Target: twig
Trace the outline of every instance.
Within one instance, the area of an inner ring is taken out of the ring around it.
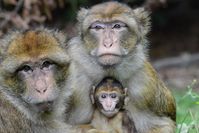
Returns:
[[[12,16],[18,13],[22,6],[24,2],[24,0],[19,0],[16,5],[14,10],[10,13],[8,17],[6,17],[2,23],[0,25],[0,29],[1,29],[6,26],[7,23],[11,20]]]

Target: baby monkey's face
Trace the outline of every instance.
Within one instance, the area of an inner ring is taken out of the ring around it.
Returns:
[[[108,117],[112,117],[114,115],[118,113],[120,108],[119,109],[116,105],[119,103],[121,95],[121,94],[116,91],[102,91],[98,93],[97,97],[102,108],[100,108],[101,113],[102,113]]]
[[[120,82],[114,79],[110,78],[106,78],[104,79],[97,85],[98,86],[93,88],[93,92],[92,94],[94,95],[93,98],[95,104],[99,111],[107,117],[112,117],[118,113],[123,106],[124,104],[125,99],[126,91],[120,83]],[[91,99],[92,101],[92,97],[91,95]]]

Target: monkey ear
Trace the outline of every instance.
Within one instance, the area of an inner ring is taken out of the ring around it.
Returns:
[[[81,23],[82,23],[85,18],[87,15],[89,11],[88,9],[82,8],[78,11],[77,18],[78,22]]]
[[[93,86],[91,90],[90,96],[91,100],[91,103],[94,104],[95,103],[94,96],[95,90],[95,86]]]
[[[150,31],[151,27],[150,17],[150,13],[148,12],[143,8],[137,8],[133,10],[133,14],[134,14],[137,20],[139,25],[140,25],[140,29],[143,35],[145,35]]]

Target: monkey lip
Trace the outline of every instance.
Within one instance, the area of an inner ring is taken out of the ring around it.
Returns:
[[[111,53],[105,53],[98,56],[98,57],[111,56],[115,56],[119,57],[122,56],[117,54]]]
[[[118,64],[121,62],[121,55],[106,53],[107,54],[103,54],[98,56],[99,58],[98,57],[98,62],[102,65],[106,66],[110,66]]]
[[[53,101],[46,101],[48,102],[43,102],[35,104],[35,106],[40,110],[38,111],[45,112],[49,111],[47,112],[52,111]]]

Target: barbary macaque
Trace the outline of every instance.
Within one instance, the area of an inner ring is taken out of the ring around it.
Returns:
[[[65,41],[65,35],[60,32],[43,28],[39,28],[34,30],[20,31],[14,31],[10,33],[2,39],[0,41],[1,50],[1,55],[2,60],[0,63],[0,132],[3,133],[76,133],[79,131],[68,125],[67,125],[60,121],[53,118],[54,105],[57,104],[58,98],[63,89],[68,78],[68,68],[70,63],[70,59],[67,53],[64,48],[66,44]]]
[[[72,60],[70,67],[71,74],[70,79],[70,83],[68,83],[68,88],[72,88],[74,92],[72,97],[70,110],[65,110],[65,121],[72,124],[82,124],[91,122],[94,109],[90,101],[89,96],[90,88],[98,83],[105,77],[109,76],[116,79],[128,88],[128,95],[130,100],[128,104],[125,108],[129,113],[130,117],[133,118],[136,128],[139,133],[175,133],[176,109],[175,100],[170,91],[159,78],[147,58],[147,51],[148,41],[146,36],[150,29],[150,18],[148,12],[141,8],[132,9],[126,5],[116,2],[107,2],[105,3],[99,4],[87,9],[82,8],[78,13],[79,35],[73,38],[69,43],[68,50]]]
[[[91,123],[92,126],[97,129],[108,132],[123,133],[137,133],[137,132],[134,126],[134,122],[133,122],[132,118],[129,118],[128,113],[124,108],[125,105],[127,105],[128,99],[127,92],[127,88],[124,88],[120,82],[110,77],[105,77],[95,88],[94,85],[92,89],[90,95],[92,104],[94,104],[96,109],[95,109]]]

